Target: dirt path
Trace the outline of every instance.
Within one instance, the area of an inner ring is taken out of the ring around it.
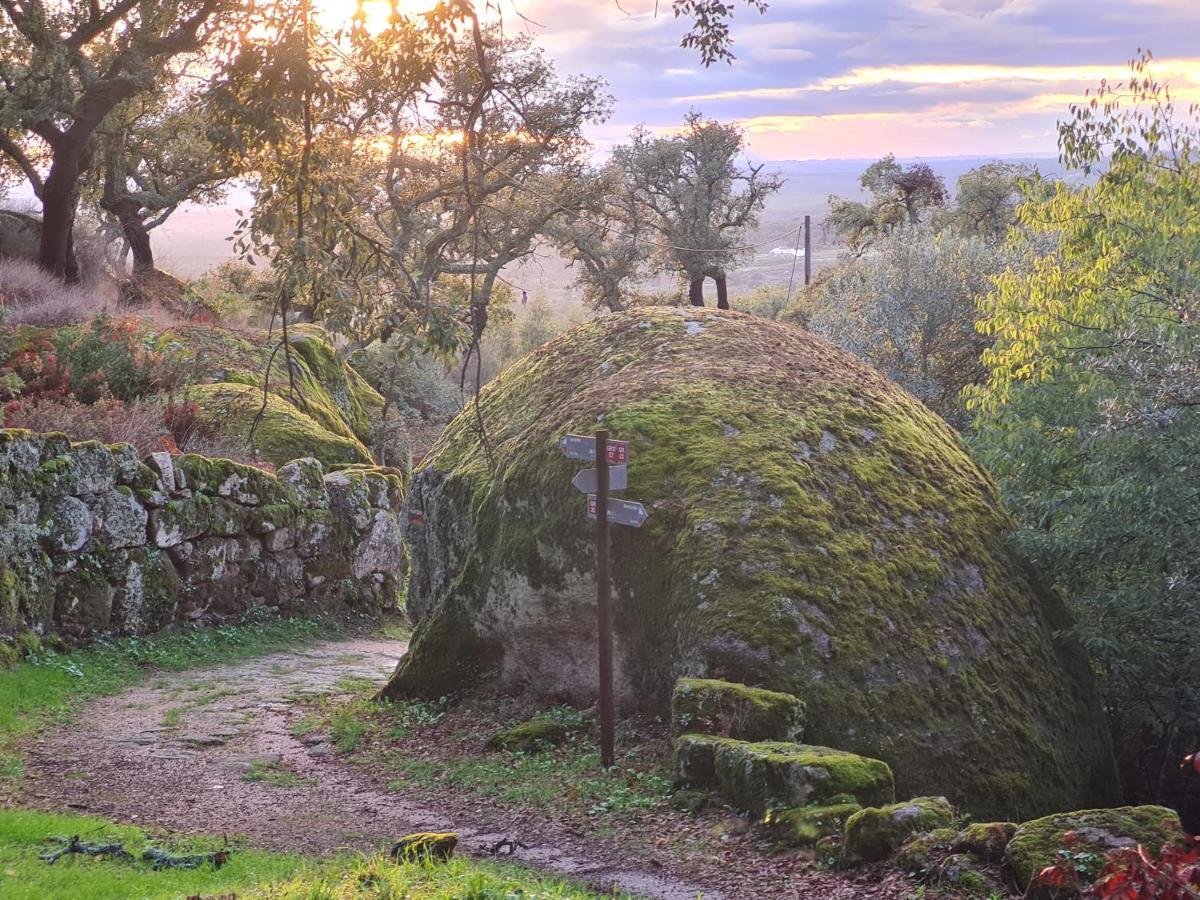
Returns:
[[[304,714],[295,701],[304,695],[329,693],[346,679],[370,679],[382,685],[407,647],[403,642],[359,639],[324,643],[222,667],[156,677],[151,683],[90,704],[73,724],[42,736],[26,749],[25,803],[44,808],[69,808],[107,817],[186,832],[246,835],[256,846],[286,851],[374,850],[409,831],[452,830],[461,833],[460,849],[478,856],[507,835],[501,811],[493,821],[480,821],[478,811],[433,808],[390,791],[367,774],[340,761],[327,744],[292,736],[291,728]],[[518,853],[516,861],[583,881],[603,891],[616,887],[647,897],[692,900],[700,893],[708,900],[724,896],[721,891],[672,876],[667,868],[642,868],[639,860],[615,859],[609,849],[567,834],[535,834],[522,824],[520,839],[531,847]]]

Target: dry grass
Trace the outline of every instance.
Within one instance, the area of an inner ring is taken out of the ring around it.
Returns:
[[[7,428],[22,428],[37,432],[64,432],[74,441],[98,440],[104,443],[129,443],[136,447],[141,455],[163,449],[163,440],[169,433],[164,421],[164,405],[158,398],[148,398],[125,402],[114,399],[103,399],[91,404],[84,404],[72,398],[48,397],[9,405],[5,411],[2,425]]]
[[[111,303],[102,289],[68,285],[39,268],[36,264],[24,260],[4,259],[0,261],[0,324],[24,324],[45,327],[55,327],[84,321],[106,310]]]

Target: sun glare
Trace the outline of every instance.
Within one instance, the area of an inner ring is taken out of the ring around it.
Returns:
[[[388,0],[365,0],[361,4],[366,26],[370,32],[382,31],[386,27],[394,5],[400,14],[410,16],[418,15],[430,11],[436,4],[437,0]],[[359,0],[316,0],[321,16],[331,24],[339,25],[348,23],[358,12],[360,5]]]

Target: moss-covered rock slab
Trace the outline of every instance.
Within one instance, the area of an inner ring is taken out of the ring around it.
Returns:
[[[1107,728],[1085,656],[1064,637],[1072,622],[1064,606],[1014,553],[1007,538],[1011,525],[988,476],[973,463],[956,433],[910,396],[845,352],[798,328],[722,310],[649,308],[600,317],[561,336],[513,365],[484,389],[479,406],[451,423],[413,478],[403,519],[413,562],[407,604],[417,623],[412,646],[387,690],[389,696],[443,696],[490,680],[551,699],[594,700],[596,657],[593,530],[570,480],[581,465],[564,459],[558,444],[566,433],[591,433],[599,423],[631,445],[628,497],[644,502],[651,515],[643,529],[614,529],[616,691],[621,704],[666,713],[678,677],[716,678],[794,694],[807,704],[806,740],[886,760],[905,794],[944,793],[975,816],[1019,819],[1043,812],[1114,802],[1115,774]]]
[[[544,751],[560,745],[566,741],[570,734],[570,729],[562,722],[547,718],[535,718],[495,733],[487,742],[488,749],[528,753]]]
[[[1018,827],[1014,822],[993,822],[991,823],[972,823],[966,826],[956,835],[951,843],[950,849],[957,853],[969,853],[986,862],[1001,862],[1007,847]]]
[[[750,741],[778,741],[797,742],[803,735],[805,707],[803,701],[793,695],[714,679],[681,678],[677,682],[671,698],[672,725],[676,734],[697,733],[710,734]]]
[[[949,826],[954,816],[954,810],[945,797],[920,797],[904,802],[876,808],[866,808],[849,817],[846,823],[842,853],[843,861],[847,863],[879,861],[901,846],[911,835]]]
[[[748,742],[706,735],[683,735],[676,740],[674,750],[676,780],[681,784],[715,790],[729,804],[762,817],[770,809],[807,806],[852,800],[863,805],[886,803],[895,798],[892,773],[885,763],[846,752],[818,746],[780,742]]]
[[[762,831],[767,838],[780,845],[792,847],[806,847],[814,845],[823,838],[842,833],[845,823],[850,816],[863,808],[858,802],[851,800],[846,802],[786,809],[768,810],[762,821]]]
[[[1057,814],[1022,823],[1007,844],[1005,858],[1009,870],[1021,888],[1026,890],[1037,873],[1055,862],[1059,852],[1070,847],[1072,852],[1094,854],[1096,862],[1094,869],[1099,870],[1104,854],[1113,849],[1141,845],[1154,855],[1166,844],[1180,839],[1182,832],[1177,813],[1164,807],[1147,805],[1081,811]]]

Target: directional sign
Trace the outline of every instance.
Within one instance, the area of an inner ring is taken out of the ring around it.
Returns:
[[[571,483],[581,492],[587,494],[595,493],[598,488],[597,469],[586,469],[577,473]],[[609,491],[618,491],[626,489],[628,482],[628,468],[626,464],[610,466],[609,471]]]
[[[595,461],[596,455],[595,451],[596,439],[591,436],[568,434],[560,441],[560,446],[565,456],[569,459],[588,461]],[[628,442],[608,440],[606,444],[606,455],[611,466],[628,462]]]
[[[640,529],[649,516],[641,503],[613,498],[609,498],[607,505],[609,523],[623,525]],[[597,497],[593,494],[588,494],[588,516],[593,519],[597,518]]]

